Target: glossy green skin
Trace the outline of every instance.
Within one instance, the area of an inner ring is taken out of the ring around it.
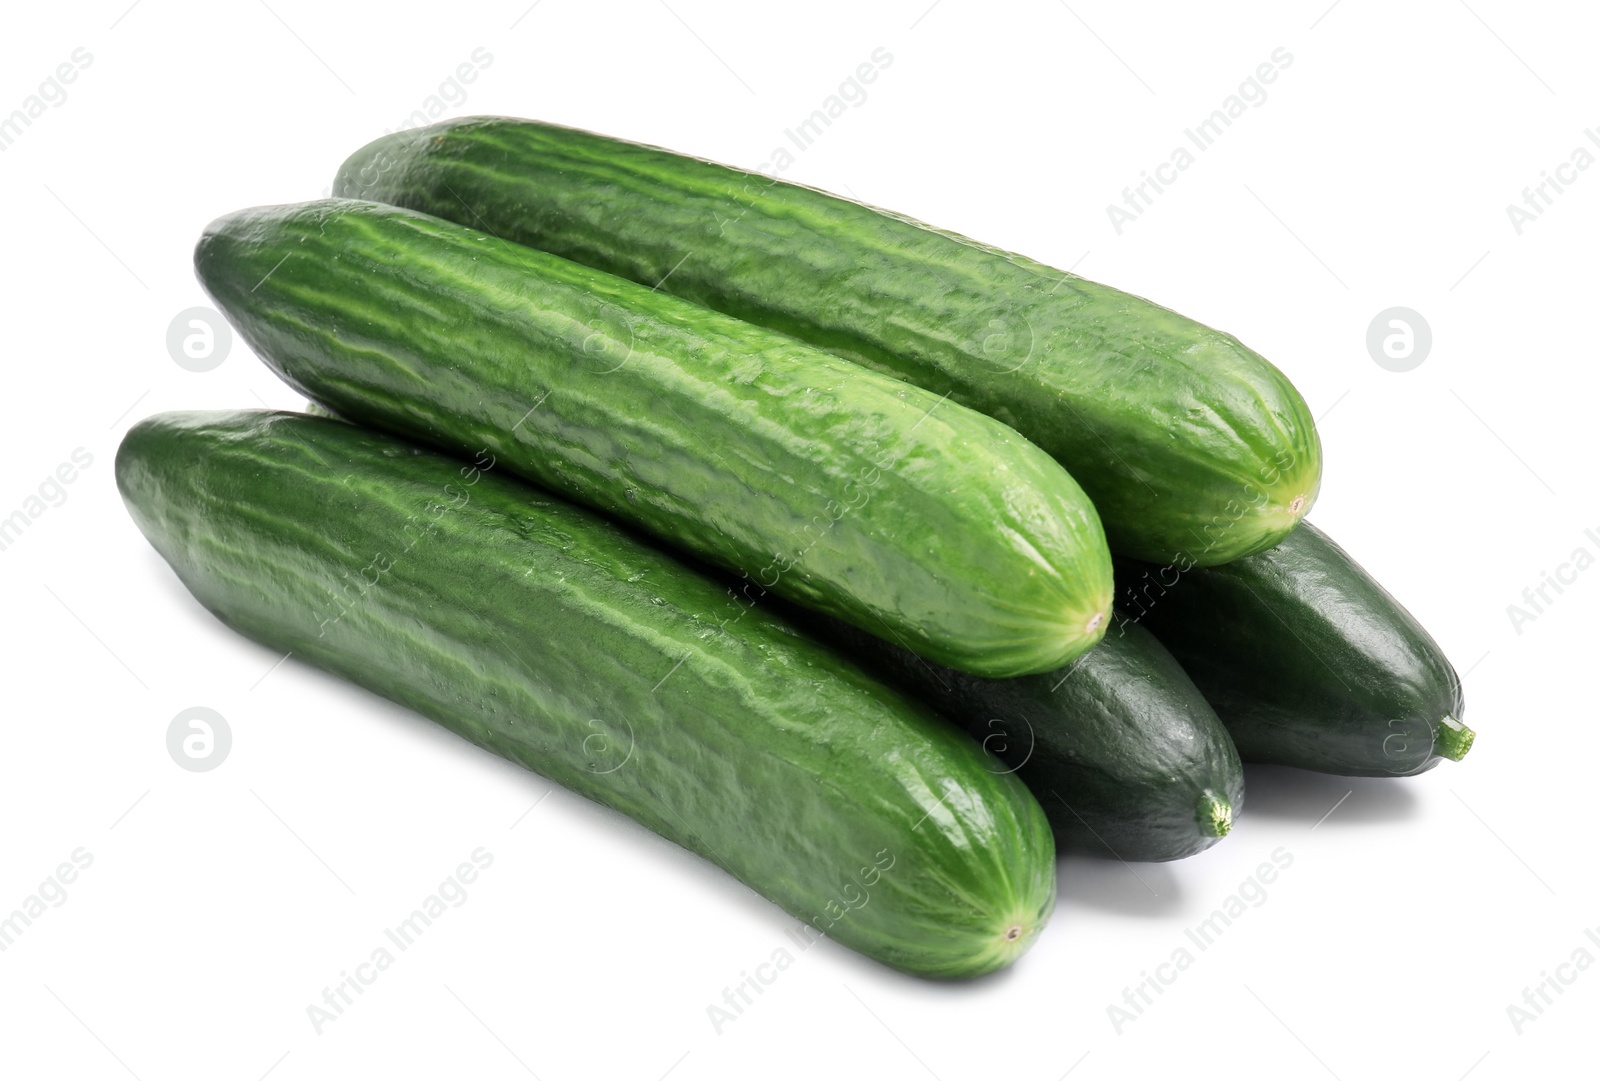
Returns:
[[[1333,541],[1309,523],[1305,523],[1270,551],[1218,567],[1187,570],[1118,563],[1119,607],[1152,631],[1182,664],[1224,722],[1244,761],[1277,764],[1348,776],[1393,776],[1420,773],[1439,763],[1444,717],[1461,718],[1464,706],[1459,679],[1437,644],[1411,615]]]
[[[485,448],[511,469],[785,596],[878,633],[893,633],[943,664],[996,676],[1051,670],[1100,640],[1110,615],[1111,559],[1094,508],[1069,475],[1046,454],[991,418],[785,337],[589,268],[414,212],[374,204],[327,200],[244,211],[213,222],[195,249],[199,279],[251,346],[289,383],[349,419],[466,454]]]
[[[1114,552],[1143,559],[1213,565],[1268,548],[1289,531],[1315,500],[1320,480],[1320,445],[1308,406],[1282,373],[1238,340],[1143,299],[879,209],[798,185],[650,147],[547,124],[501,118],[468,118],[385,136],[348,158],[335,179],[334,194],[384,201],[429,212],[605,270],[789,334],[1000,419],[1057,458],[1094,499]]]
[[[1174,860],[1206,850],[1224,835],[1244,800],[1244,782],[1239,756],[1215,712],[1174,659],[1149,632],[1130,622],[1113,629],[1099,645],[1059,672],[1002,680],[972,676],[928,663],[908,650],[834,622],[823,638],[965,728],[1028,786],[1048,814],[1059,851],[1146,862]]]
[[[963,734],[803,635],[615,525],[515,480],[339,421],[264,412],[162,414],[136,424],[118,451],[116,479],[136,523],[196,597],[230,627],[414,709],[485,748],[612,808],[711,861],[825,934],[898,969],[934,977],[967,977],[1007,965],[1027,947],[1053,908],[1055,874],[1049,825],[1034,799]]]

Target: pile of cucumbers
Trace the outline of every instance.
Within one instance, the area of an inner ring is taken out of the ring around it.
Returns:
[[[893,967],[931,977],[969,977],[1008,965],[1032,944],[1054,908],[1057,850],[1152,862],[1200,853],[1228,833],[1244,799],[1241,759],[1360,776],[1411,775],[1468,752],[1459,679],[1426,631],[1326,535],[1302,520],[1318,496],[1321,448],[1310,411],[1283,373],[1234,338],[1135,297],[897,215],[773,178],[593,134],[519,119],[473,118],[382,137],[343,163],[331,199],[239,211],[209,225],[194,253],[199,281],[263,361],[314,404],[307,414],[266,411],[160,413],[133,426],[118,451],[116,480],[136,523],[199,601],[235,630],[408,706],[476,743],[627,815],[715,863],[817,930]]]

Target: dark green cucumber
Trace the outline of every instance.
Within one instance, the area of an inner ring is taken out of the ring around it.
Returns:
[[[1234,338],[1137,297],[900,216],[798,185],[650,147],[547,124],[503,118],[467,118],[385,136],[352,155],[338,172],[333,192],[422,210],[596,267],[786,333],[999,418],[1058,459],[1093,498],[1115,552],[1143,559],[1213,565],[1269,548],[1311,507],[1320,483],[1320,446],[1308,406],[1280,371]]]
[[[1410,775],[1430,769],[1442,759],[1461,760],[1475,737],[1460,721],[1464,708],[1459,678],[1437,644],[1411,615],[1332,540],[1306,522],[1271,550],[1220,567],[1183,569],[1118,562],[1119,623],[1133,618],[1151,630],[1180,662],[1220,716],[1244,761],[1276,764],[1350,776]]]
[[[1049,825],[1034,799],[962,733],[789,626],[621,528],[507,476],[488,458],[459,462],[347,423],[283,413],[166,413],[140,422],[125,436],[116,461],[117,482],[135,521],[193,594],[226,625],[409,707],[478,744],[606,805],[717,864],[792,914],[855,949],[900,969],[933,977],[967,977],[1007,965],[1029,946],[1053,907],[1055,874]]]
[[[1049,817],[1059,851],[1149,862],[1179,859],[1205,850],[1228,833],[1245,796],[1240,758],[1215,712],[1171,655],[1146,630],[1125,621],[1093,649],[1059,672],[1002,680],[972,676],[929,663],[908,650],[832,621],[823,638],[962,726],[1029,786]]]
[[[785,337],[619,278],[412,211],[341,200],[242,211],[211,224],[195,251],[199,279],[253,348],[289,383],[346,418],[462,453],[486,449],[512,470],[642,529],[772,591],[879,633],[892,633],[945,664],[994,676],[1051,670],[1098,641],[1110,619],[1111,561],[1095,510],[1069,475],[1046,454],[991,418]]]

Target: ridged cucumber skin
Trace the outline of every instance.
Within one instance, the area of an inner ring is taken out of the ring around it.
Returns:
[[[413,211],[340,199],[243,211],[212,223],[194,255],[200,281],[255,351],[289,383],[346,418],[460,453],[485,448],[512,470],[786,596],[878,633],[893,633],[943,664],[994,676],[1052,670],[1098,641],[1110,621],[1111,559],[1093,504],[1061,466],[1002,423],[762,328],[583,266]]]
[[[1244,781],[1239,754],[1212,707],[1170,653],[1150,633],[1126,618],[1094,648],[1056,673],[1009,679],[987,679],[939,666],[906,649],[843,622],[788,605],[775,607],[888,684],[897,686],[963,728],[1033,792],[1050,821],[1057,851],[1139,862],[1167,862],[1200,853],[1228,834],[1244,803]],[[304,410],[311,415],[335,416],[322,405],[308,400]]]
[[[1347,776],[1404,776],[1427,771],[1445,757],[1459,760],[1470,749],[1473,733],[1460,723],[1464,708],[1460,679],[1438,645],[1416,619],[1329,537],[1310,523],[1304,523],[1271,550],[1223,566],[1187,570],[1118,561],[1119,612],[1149,628],[1180,662],[1220,716],[1245,762],[1270,763]]]
[[[1048,815],[1059,851],[1141,862],[1172,861],[1205,851],[1228,833],[1245,800],[1241,758],[1216,714],[1171,654],[1140,626],[1124,621],[1093,649],[1058,672],[1011,679],[985,679],[931,664],[911,651],[831,620],[825,634],[815,623],[806,626],[887,682],[901,688],[962,727],[1028,786]]]
[[[1027,948],[1053,908],[1055,875],[1049,825],[1033,797],[960,732],[787,625],[607,521],[514,480],[342,422],[282,413],[165,413],[136,424],[121,444],[116,469],[119,488],[137,524],[202,604],[239,632],[401,703],[486,748],[628,816],[723,868],[803,921],[887,965],[929,977],[967,977],[1005,966]]]
[[[1218,564],[1272,547],[1310,509],[1320,486],[1321,446],[1306,402],[1278,369],[1234,338],[1141,298],[888,212],[810,188],[648,146],[534,121],[478,116],[387,135],[353,154],[337,173],[333,193],[423,210],[644,283],[799,338],[998,418],[1056,457],[1094,499],[1114,552],[1147,560]]]

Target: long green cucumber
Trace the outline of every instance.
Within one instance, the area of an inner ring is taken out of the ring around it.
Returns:
[[[410,210],[341,199],[242,211],[212,223],[194,253],[200,281],[258,354],[292,385],[346,418],[462,453],[485,448],[511,469],[783,595],[877,633],[892,633],[943,664],[995,676],[1052,670],[1098,641],[1110,619],[1111,561],[1094,507],[1059,463],[994,419],[773,332],[589,268]]]
[[[336,176],[333,193],[423,210],[641,282],[790,335],[931,390],[1006,422],[1059,460],[1093,498],[1115,552],[1143,559],[1213,565],[1269,548],[1313,505],[1321,478],[1320,446],[1308,406],[1280,371],[1235,338],[1135,296],[894,214],[799,185],[646,146],[538,122],[480,116],[387,135],[350,156]]]
[[[1050,819],[1058,851],[1147,862],[1174,860],[1203,851],[1228,833],[1245,795],[1240,757],[1215,712],[1176,661],[1149,632],[1127,621],[1110,631],[1100,644],[1058,672],[1010,679],[986,679],[932,664],[908,650],[832,620],[823,638],[961,726],[1029,786]]]
[[[1181,663],[1220,716],[1244,761],[1278,764],[1349,776],[1410,775],[1435,767],[1441,759],[1460,760],[1471,747],[1475,734],[1460,721],[1464,708],[1460,681],[1441,649],[1415,618],[1322,531],[1306,522],[1271,550],[1220,567],[1183,569],[1119,562],[1119,622],[1132,618],[1150,629]]]
[[[337,420],[259,411],[163,414],[141,421],[126,435],[115,462],[118,486],[138,526],[197,598],[229,627],[418,711],[471,741],[626,815],[723,868],[797,917],[856,950],[903,970],[933,977],[967,977],[1007,965],[1029,946],[1054,905],[1055,871],[1049,825],[1034,799],[962,733],[786,624],[608,521],[513,479],[487,454],[461,462]]]
[[[1057,672],[1009,679],[982,678],[937,665],[900,646],[836,620],[789,605],[786,615],[884,680],[899,687],[959,725],[1029,787],[1049,817],[1058,851],[1144,862],[1174,861],[1203,851],[1228,834],[1244,800],[1244,782],[1239,755],[1214,710],[1174,658],[1149,632],[1124,618],[1097,646]],[[329,417],[327,408],[308,401],[305,412]]]

